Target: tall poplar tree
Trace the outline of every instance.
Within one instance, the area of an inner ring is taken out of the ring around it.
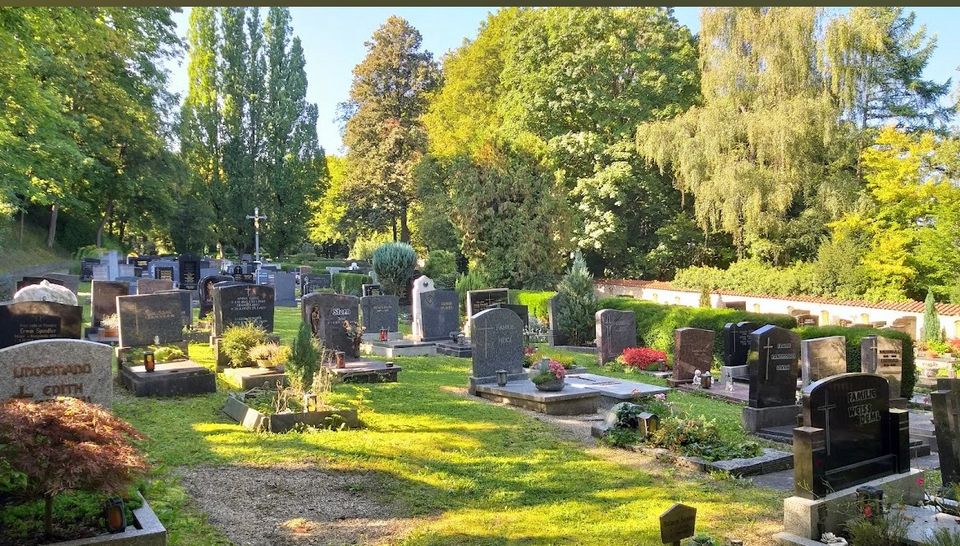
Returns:
[[[413,171],[426,149],[426,135],[420,120],[427,107],[427,94],[438,85],[440,74],[431,52],[421,49],[422,39],[421,34],[404,19],[393,16],[374,32],[372,40],[365,43],[368,55],[354,69],[349,101],[343,105],[345,125],[344,143],[347,147],[347,181],[342,189],[351,215],[363,218],[371,230],[393,229],[394,239],[406,242],[410,240],[408,214],[416,195]]]

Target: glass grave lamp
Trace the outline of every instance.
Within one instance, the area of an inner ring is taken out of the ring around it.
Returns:
[[[122,499],[118,497],[111,497],[104,502],[104,516],[107,529],[109,533],[120,533],[125,531],[126,527],[126,519],[124,511],[124,503]]]
[[[145,351],[143,355],[143,360],[144,368],[146,372],[151,373],[155,371],[155,353],[152,351]]]

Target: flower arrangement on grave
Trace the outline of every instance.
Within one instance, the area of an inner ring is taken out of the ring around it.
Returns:
[[[354,357],[359,356],[359,351],[365,329],[365,327],[359,322],[344,320],[343,323],[343,327],[347,335],[351,342],[352,352],[349,356]]]
[[[566,370],[562,363],[552,359],[544,358],[539,361],[535,366],[534,371],[530,376],[531,380],[539,390],[548,391],[558,391],[562,389],[564,385],[564,379],[566,375]]]
[[[106,337],[116,337],[119,326],[119,318],[117,314],[109,314],[101,318],[100,324],[103,330],[103,335]]]
[[[0,403],[0,482],[8,495],[7,500],[17,502],[25,500],[31,504],[42,500],[44,504],[42,525],[25,521],[15,529],[0,528],[0,542],[7,543],[8,538],[14,543],[41,535],[52,536],[55,522],[61,521],[64,515],[53,511],[54,499],[61,495],[77,493],[80,502],[92,492],[95,496],[123,495],[133,500],[131,486],[149,469],[146,460],[130,440],[146,438],[132,426],[99,406],[76,399],[62,397],[42,402],[13,399]],[[76,521],[62,522],[73,533],[80,529],[98,528],[98,517],[94,516],[86,525],[77,525]],[[6,533],[27,532],[27,537],[11,537]]]
[[[537,348],[532,345],[526,345],[523,349],[523,361],[522,366],[525,368],[531,368],[535,362],[539,360],[536,355],[537,355]]]
[[[669,369],[666,353],[649,347],[627,347],[616,361],[627,369],[635,369],[643,371],[665,371]]]

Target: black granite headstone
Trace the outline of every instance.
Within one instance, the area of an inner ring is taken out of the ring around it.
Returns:
[[[377,295],[375,296],[365,296],[360,299],[360,303],[362,322],[366,333],[371,334],[378,334],[383,328],[390,332],[398,332],[399,300],[398,296],[386,295]]]
[[[312,333],[322,341],[326,349],[334,351],[342,351],[350,355],[354,353],[353,344],[344,326],[345,321],[352,323],[359,322],[359,298],[353,296],[328,293],[309,294],[302,299],[302,319],[310,325]]]
[[[561,346],[569,344],[569,337],[560,325],[560,300],[561,296],[559,294],[552,297],[548,300],[548,325],[550,332],[549,342],[551,346]]]
[[[375,296],[384,295],[380,284],[362,284],[362,296]]]
[[[524,325],[525,329],[529,328],[529,311],[527,305],[511,304],[507,304],[499,303],[494,305],[494,307],[499,308],[504,308],[509,309],[517,314],[521,319]]]
[[[89,281],[93,279],[93,268],[100,263],[98,259],[85,258],[81,260],[81,266],[80,281]]]
[[[195,254],[181,254],[178,259],[179,265],[179,278],[178,282],[181,289],[188,290],[196,290],[200,279],[200,259]]]
[[[960,379],[952,379],[942,378],[937,380],[937,390],[931,393],[931,398],[942,481],[943,484],[960,484]]]
[[[168,266],[157,266],[154,270],[155,279],[158,279],[174,281],[174,274],[175,268]]]
[[[173,291],[142,295],[121,296],[117,298],[119,322],[119,341],[121,347],[138,347],[147,346],[155,343],[164,344],[183,341],[183,325],[184,321],[181,296]]]
[[[910,471],[908,411],[889,408],[889,385],[885,378],[873,374],[847,373],[826,378],[809,385],[803,391],[803,426],[794,429],[794,450],[796,495],[808,498],[820,498],[830,493],[886,476]]]
[[[434,290],[420,294],[420,303],[422,331],[421,341],[432,341],[449,339],[451,332],[460,331],[459,306],[459,295],[454,290]]]
[[[745,321],[737,323],[727,323],[724,327],[724,354],[723,358],[725,366],[739,366],[746,365],[751,343],[750,334],[759,327],[757,324]]]
[[[308,273],[306,274],[302,274],[300,279],[301,295],[309,294],[319,290],[331,288],[331,277],[329,273]]]
[[[42,301],[26,301],[0,303],[0,348],[6,347],[30,341],[59,338],[80,339],[82,327],[82,307]]]
[[[493,308],[501,304],[508,304],[509,294],[508,289],[494,289],[474,290],[468,291],[466,299],[467,303],[466,311],[469,318],[475,315],[486,309]]]
[[[792,405],[796,404],[797,379],[799,371],[800,339],[796,333],[773,325],[766,325],[751,333],[751,349],[748,357],[749,387],[749,406],[753,408],[763,408]]]
[[[210,275],[202,279],[198,287],[200,304],[198,318],[203,319],[213,310],[213,288],[217,283],[224,282],[234,282],[234,277],[226,275]]]
[[[117,313],[116,302],[116,297],[129,295],[130,291],[130,283],[122,281],[107,281],[93,280],[91,290],[91,325],[95,327],[99,327],[103,318]]]
[[[219,337],[227,327],[250,322],[258,324],[268,332],[272,332],[274,327],[274,288],[266,285],[244,284],[229,284],[222,286],[215,286],[213,292],[214,335]]]

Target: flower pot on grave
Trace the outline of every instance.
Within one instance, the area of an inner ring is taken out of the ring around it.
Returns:
[[[547,392],[557,392],[562,390],[565,384],[564,377],[559,379],[554,379],[546,382],[534,383],[537,390]]]
[[[102,326],[100,332],[100,336],[104,338],[115,338],[119,336],[118,329],[117,327],[112,327]]]

